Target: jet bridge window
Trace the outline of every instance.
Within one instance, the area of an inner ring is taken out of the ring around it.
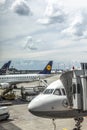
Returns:
[[[56,95],[61,95],[61,93],[60,89],[56,89],[53,94]]]
[[[75,94],[76,92],[76,84],[73,84],[72,87],[72,93]]]
[[[77,84],[77,93],[81,94],[79,93],[81,93],[81,88],[80,84]]]
[[[80,84],[75,85],[77,84],[73,84],[73,91],[72,89],[73,94],[78,93],[82,92],[81,91],[81,87]]]
[[[52,93],[54,89],[46,89],[44,92],[44,94],[52,94]]]

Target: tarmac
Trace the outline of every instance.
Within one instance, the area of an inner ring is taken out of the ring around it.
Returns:
[[[55,123],[56,124],[55,129],[52,121],[53,120],[44,118],[37,117],[31,114],[28,110],[28,106],[29,102],[25,102],[19,99],[14,100],[16,101],[12,101],[12,105],[8,106],[9,111],[10,115],[10,118],[6,121],[4,121],[0,122],[0,130],[73,130],[73,129],[75,126],[75,122],[74,120],[70,118],[66,119],[57,119],[56,118]],[[82,126],[81,130],[86,130],[87,128],[87,119],[85,116],[84,121],[82,124]],[[58,76],[54,76],[47,79],[48,83],[49,84],[55,80],[59,79],[58,78]],[[21,87],[19,86],[24,85],[27,87],[34,85],[37,85],[38,83],[39,82],[35,82],[33,83],[29,83],[21,84],[17,87]]]
[[[26,103],[27,104],[22,104],[14,105],[7,107],[9,108],[10,116],[9,120],[1,122],[0,123],[0,130],[54,130],[54,128],[53,124],[51,119],[40,118],[32,115],[32,114],[28,112],[28,107],[27,109],[28,104]],[[75,123],[73,119],[58,119],[56,120],[55,121],[56,125],[56,129],[55,130],[72,130],[74,127]],[[84,118],[84,122],[82,124],[82,129],[80,130],[86,130],[87,128],[87,118]]]

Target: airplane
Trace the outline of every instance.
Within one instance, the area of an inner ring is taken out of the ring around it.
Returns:
[[[3,88],[8,87],[14,85],[14,86],[19,83],[27,82],[39,80],[46,77],[50,76],[52,67],[53,61],[49,61],[48,63],[43,70],[36,74],[20,74],[6,75],[0,75],[0,86]]]
[[[62,119],[63,118],[74,118],[74,119],[76,123],[75,128],[72,130],[80,130],[81,126],[80,124],[83,122],[83,117],[87,116],[87,111],[84,111],[81,109],[82,110],[78,109],[73,109],[73,108],[69,106],[69,102],[65,88],[61,80],[62,79],[58,79],[58,80],[51,83],[43,92],[44,93],[42,93],[37,96],[29,103],[28,107],[28,111],[34,115],[37,116],[41,117],[48,118],[52,119],[53,121],[58,118]],[[75,98],[75,93],[74,96]]]
[[[11,63],[11,60],[7,62],[1,67],[0,71],[0,75],[5,74],[6,74],[7,69],[8,70]]]

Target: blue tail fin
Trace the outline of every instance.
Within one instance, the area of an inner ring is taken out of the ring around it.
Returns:
[[[40,74],[51,74],[52,67],[53,61],[49,61],[48,63],[43,70],[38,73]]]
[[[8,69],[11,63],[11,61],[8,61],[8,62],[4,64],[1,68],[2,69]]]
[[[7,69],[9,69],[9,67],[11,63],[11,61],[9,61],[3,65],[0,70],[0,75],[3,74],[5,74]]]

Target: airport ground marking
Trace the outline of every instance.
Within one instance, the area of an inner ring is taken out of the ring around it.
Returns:
[[[63,130],[67,130],[69,129],[63,128]]]

